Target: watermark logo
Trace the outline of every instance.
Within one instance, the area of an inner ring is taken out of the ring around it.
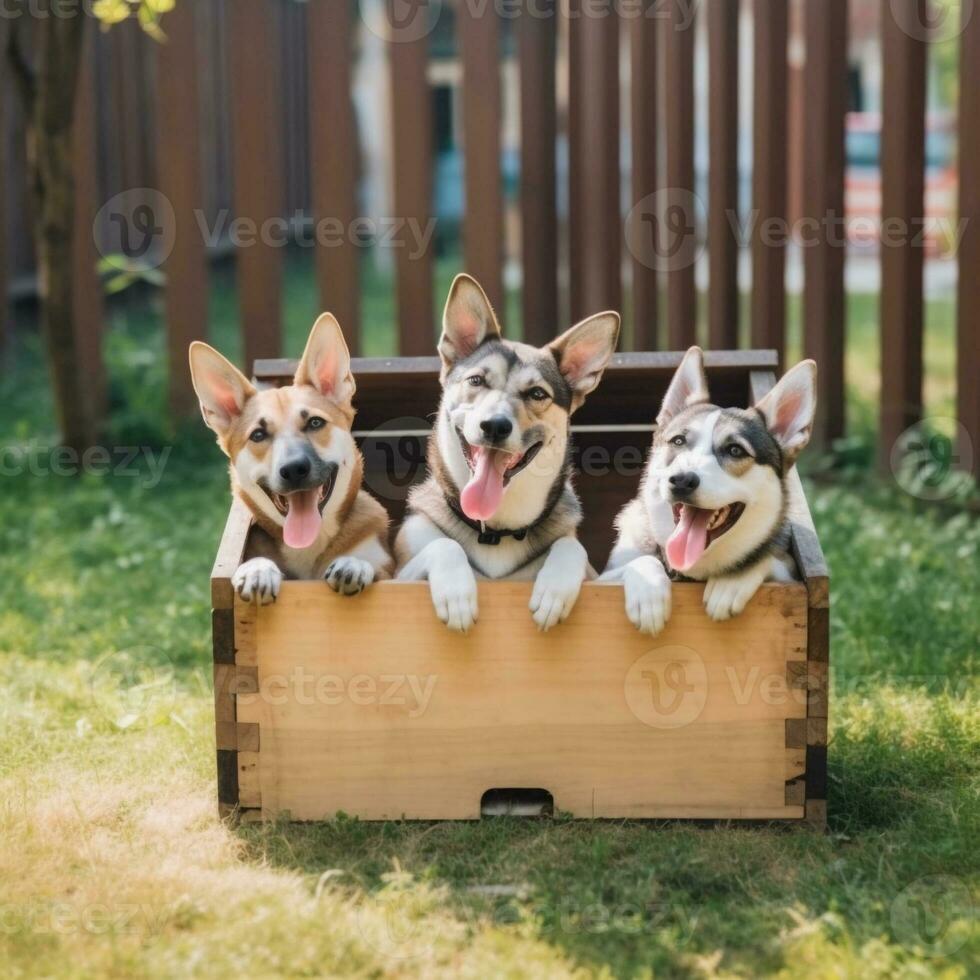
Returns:
[[[138,724],[169,716],[176,706],[178,695],[175,667],[167,655],[157,647],[135,645],[129,648],[109,652],[98,659],[94,665],[89,681],[90,697],[98,712],[117,728],[125,730]]]
[[[908,494],[919,499],[931,501],[948,500],[959,494],[969,482],[974,460],[974,447],[968,432],[962,424],[954,419],[933,417],[917,423],[909,428],[896,440],[890,455],[890,467],[897,484]],[[952,438],[944,435],[942,431],[952,431]]]
[[[890,916],[892,931],[897,941],[907,948],[922,950],[933,956],[946,956],[956,952],[967,940],[967,931],[954,929],[957,922],[973,922],[975,910],[970,888],[961,878],[949,875],[931,875],[913,881],[897,895],[891,905]]]
[[[140,488],[147,490],[155,490],[162,478],[172,451],[170,445],[158,450],[148,447],[117,446],[113,447],[91,446],[80,452],[71,447],[48,447],[36,444],[0,446],[0,477],[16,477],[26,475],[37,477],[74,477],[85,475],[139,480]]]
[[[418,41],[429,35],[434,29],[438,21],[442,10],[443,0],[359,0],[361,18],[369,30],[378,37],[388,42],[401,43]]]
[[[657,648],[644,654],[631,665],[624,684],[626,702],[634,716],[644,724],[654,728],[669,730],[687,726],[698,719],[706,703],[708,683],[704,661],[695,651],[685,646],[676,645]]]
[[[417,417],[401,417],[386,422],[363,437],[361,450],[365,465],[364,483],[372,493],[382,499],[394,501],[404,501],[407,497],[409,489],[424,476],[426,468],[426,452],[429,423]]]
[[[93,230],[96,246],[106,265],[119,272],[130,273],[134,267],[153,269],[163,265],[172,253],[176,239],[176,216],[170,200],[159,191],[149,188],[133,188],[116,195],[106,202],[96,215]]]
[[[683,189],[667,188],[648,195],[640,200],[630,211],[625,224],[625,236],[627,248],[635,260],[650,269],[662,272],[678,271],[695,265],[706,247],[697,230],[704,225],[706,213],[704,204],[696,194]]]
[[[428,708],[438,683],[438,676],[433,674],[423,675],[397,673],[374,675],[360,673],[349,676],[316,672],[297,666],[287,673],[264,675],[257,690],[235,690],[238,706],[247,708],[257,704],[279,707],[289,706],[335,708],[387,708],[393,713],[414,720],[422,716]]]
[[[948,41],[962,35],[974,15],[975,0],[926,0],[921,4],[915,0],[889,0],[890,15],[903,33],[916,40],[929,43]]]

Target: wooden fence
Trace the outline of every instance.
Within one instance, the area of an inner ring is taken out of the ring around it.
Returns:
[[[683,348],[696,341],[698,299],[693,258],[706,231],[709,256],[708,341],[714,348],[735,348],[739,337],[738,243],[730,219],[738,210],[739,53],[746,5],[753,11],[753,238],[749,344],[784,354],[786,331],[786,244],[765,236],[766,219],[787,219],[790,175],[787,46],[791,0],[609,0],[528,0],[515,18],[515,4],[453,0],[423,4],[384,0],[392,33],[387,46],[394,217],[426,223],[434,211],[430,34],[404,27],[406,16],[450,15],[461,66],[466,206],[463,231],[464,264],[500,306],[504,291],[504,206],[500,166],[502,107],[500,63],[502,35],[512,43],[520,72],[522,321],[526,340],[544,343],[560,326],[564,283],[571,317],[626,303],[634,349]],[[174,207],[176,245],[164,268],[172,410],[182,415],[195,407],[184,360],[188,340],[207,335],[208,254],[194,212],[212,216],[223,206],[257,221],[299,209],[349,225],[359,212],[358,126],[350,93],[359,18],[372,1],[198,0],[180,3],[163,21],[171,42],[157,47],[129,24],[95,40],[92,62],[97,99],[80,92],[80,130],[99,137],[78,139],[79,171],[100,176],[80,183],[85,216],[125,187],[158,187]],[[883,216],[914,232],[923,222],[928,0],[881,0],[884,71]],[[802,217],[818,221],[844,215],[848,0],[801,0],[806,58],[802,79]],[[958,341],[958,416],[973,446],[980,448],[980,385],[976,376],[980,305],[980,16],[963,3],[960,126],[961,217],[967,222],[959,252]],[[910,235],[882,250],[881,446],[884,460],[899,435],[923,413],[923,250]],[[805,353],[820,363],[820,409],[815,438],[824,447],[844,432],[845,250],[824,228],[804,251],[803,337]],[[260,243],[237,251],[243,342],[246,361],[281,355],[282,249]],[[431,247],[419,256],[396,250],[398,354],[430,354],[437,313]],[[317,247],[316,272],[323,307],[336,311],[357,351],[361,320],[358,246],[347,239],[333,247]],[[695,214],[695,35],[702,20],[708,36],[710,174],[706,214]],[[22,195],[23,166],[9,137],[2,142],[7,203]],[[568,137],[568,223],[560,218],[556,147]],[[79,312],[83,346],[98,344],[102,316],[91,302]],[[27,266],[0,240],[0,290]],[[622,206],[622,146],[630,146],[630,220]],[[640,241],[667,229],[673,237],[666,256]],[[24,239],[27,219],[20,210],[4,219],[0,200],[0,221]],[[568,114],[559,113],[559,90],[567,82]],[[626,64],[630,67],[627,104],[620,106]],[[621,140],[620,119],[629,117],[629,141]],[[567,51],[567,78],[558,73]]]

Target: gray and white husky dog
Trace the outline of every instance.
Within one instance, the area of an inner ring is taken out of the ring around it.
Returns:
[[[546,631],[568,617],[590,570],[585,549],[576,537],[582,509],[571,482],[570,418],[597,385],[616,348],[620,324],[619,314],[607,312],[588,318],[541,349],[503,339],[497,319],[483,290],[472,278],[460,274],[453,283],[446,305],[440,342],[442,397],[428,451],[429,478],[410,493],[407,518],[397,536],[395,547],[399,580],[428,580],[437,616],[451,629],[466,632],[478,618],[477,575],[488,579],[535,580],[530,609],[537,626]]]
[[[624,583],[627,615],[638,630],[655,635],[663,629],[670,615],[671,579],[682,578],[707,582],[703,602],[710,617],[720,622],[741,613],[764,581],[794,581],[796,568],[788,552],[787,493],[786,478],[810,438],[816,405],[816,363],[806,360],[790,370],[758,404],[751,409],[720,408],[710,403],[701,349],[688,350],[669,387],[658,416],[653,443],[638,496],[622,510],[616,521],[618,538],[602,581]]]

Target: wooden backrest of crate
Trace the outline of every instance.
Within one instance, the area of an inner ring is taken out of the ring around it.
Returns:
[[[572,420],[578,475],[575,483],[582,498],[586,516],[581,533],[594,565],[604,566],[613,538],[613,521],[620,508],[635,495],[650,441],[653,421],[682,353],[659,352],[617,354],[598,388]],[[440,399],[438,358],[366,358],[353,360],[353,370],[357,383],[355,431],[365,459],[365,485],[387,507],[395,524],[402,519],[408,487],[425,476],[425,441]],[[745,406],[749,404],[752,373],[776,371],[777,359],[773,351],[706,352],[705,359],[712,399],[721,406]],[[277,359],[256,361],[254,376],[259,383],[278,386],[291,383],[297,362]]]

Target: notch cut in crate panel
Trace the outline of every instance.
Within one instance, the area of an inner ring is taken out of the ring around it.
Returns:
[[[530,584],[482,582],[480,623],[466,639],[448,632],[434,616],[425,584],[382,583],[352,601],[336,597],[324,583],[286,583],[278,604],[260,609],[236,602],[229,579],[247,551],[250,516],[242,504],[233,504],[212,577],[220,807],[248,821],[289,813],[294,819],[327,819],[340,810],[369,819],[478,819],[482,795],[493,788],[534,789],[553,794],[556,808],[584,817],[804,820],[818,827],[826,822],[826,775],[829,578],[801,484],[795,473],[789,479],[793,553],[800,569],[801,585],[765,585],[742,616],[726,624],[713,624],[702,611],[702,585],[676,584],[672,622],[655,640],[636,633],[624,615],[622,587],[586,585],[571,620],[548,635],[538,634],[527,611]],[[596,566],[603,564],[612,540],[612,518],[635,493],[653,417],[681,354],[620,355],[573,428],[581,462],[590,448],[634,449],[640,464],[633,473],[578,474],[577,483],[588,516],[581,533]],[[438,361],[422,358],[356,362],[362,443],[368,460],[368,487],[403,434],[364,439],[365,430],[398,418],[430,415],[438,399]],[[775,383],[773,352],[709,353],[706,365],[714,398],[722,404],[752,404]],[[293,363],[260,361],[255,375],[265,383],[288,383]],[[397,521],[407,487],[389,485],[379,495]],[[275,684],[299,670],[306,692],[283,699]],[[689,720],[691,683],[706,695]]]

